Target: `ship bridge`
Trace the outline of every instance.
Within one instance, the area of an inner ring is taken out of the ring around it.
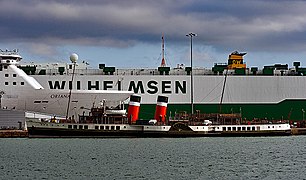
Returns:
[[[11,50],[1,50],[0,48],[0,65],[4,65],[17,64],[21,61],[22,57],[18,54],[18,50],[17,49]]]

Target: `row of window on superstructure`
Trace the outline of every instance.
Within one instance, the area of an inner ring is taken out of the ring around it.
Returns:
[[[239,127],[241,126],[237,127],[233,126],[235,127],[222,127],[222,130],[225,131],[255,131],[256,127],[255,129],[255,126],[249,127],[251,126],[245,127],[246,126]],[[260,128],[261,127],[257,126],[257,130],[260,130]]]
[[[5,77],[9,77],[9,74],[5,74]],[[13,74],[13,77],[17,77],[17,74]]]
[[[68,128],[71,129],[88,129],[88,125],[68,125]]]
[[[17,85],[17,82],[12,82],[12,85],[15,85],[13,86]],[[4,85],[7,85],[5,86],[9,85],[9,82],[5,82]],[[20,85],[24,85],[24,82],[20,82]]]
[[[222,130],[225,131],[251,131],[260,130],[260,126],[256,126],[255,128],[255,126],[249,127],[251,126],[245,127],[246,126],[238,127],[232,126],[234,127],[222,127]],[[268,126],[268,129],[273,129],[276,127],[274,126]],[[278,127],[281,128],[281,126]]]
[[[107,126],[95,126],[95,129],[98,130],[120,130],[120,126],[111,126],[105,125]],[[68,125],[68,128],[71,129],[88,129],[88,125]],[[126,128],[126,126],[123,127]]]
[[[120,126],[95,126],[95,129],[97,130],[101,129],[99,130],[120,130]]]

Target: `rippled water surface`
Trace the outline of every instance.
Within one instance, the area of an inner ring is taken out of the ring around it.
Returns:
[[[211,179],[306,179],[306,136],[293,136],[291,137],[253,137],[241,138],[233,137],[223,138],[219,137],[193,138],[142,138],[120,139],[5,139],[0,139],[0,167],[1,179]]]

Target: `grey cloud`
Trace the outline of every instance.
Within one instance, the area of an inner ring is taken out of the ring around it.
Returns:
[[[237,47],[244,47],[256,51],[265,50],[299,50],[305,47],[305,41],[300,37],[305,36],[306,20],[306,1],[278,1],[256,0],[252,1],[236,0],[232,1],[222,0],[213,1],[205,0],[177,1],[173,0],[159,1],[143,1],[137,0],[121,1],[117,0],[93,1],[70,1],[56,0],[44,1],[30,0],[26,1],[18,0],[11,1],[0,1],[0,23],[5,25],[0,28],[0,37],[2,41],[21,42],[37,42],[55,45],[66,43],[85,45],[96,45],[116,47],[127,47],[139,42],[154,43],[160,40],[155,38],[163,32],[176,43],[185,43],[184,34],[190,31],[198,32],[197,43],[211,45],[222,49],[230,46]],[[298,49],[293,49],[293,47],[301,47]],[[288,48],[287,44],[292,44]]]

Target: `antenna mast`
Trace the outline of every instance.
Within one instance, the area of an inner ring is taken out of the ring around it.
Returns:
[[[71,82],[72,80],[72,86],[73,84],[74,77],[75,71],[75,69],[76,63],[78,59],[78,55],[74,53],[70,56],[70,59],[73,64],[73,69],[72,78]],[[66,119],[68,119],[69,113],[70,104],[71,96],[72,87],[73,86],[69,87],[69,93],[68,102],[66,115]]]
[[[165,52],[164,45],[164,35],[162,32],[162,56],[161,67],[165,67],[166,65],[166,63],[164,55],[164,50]]]

